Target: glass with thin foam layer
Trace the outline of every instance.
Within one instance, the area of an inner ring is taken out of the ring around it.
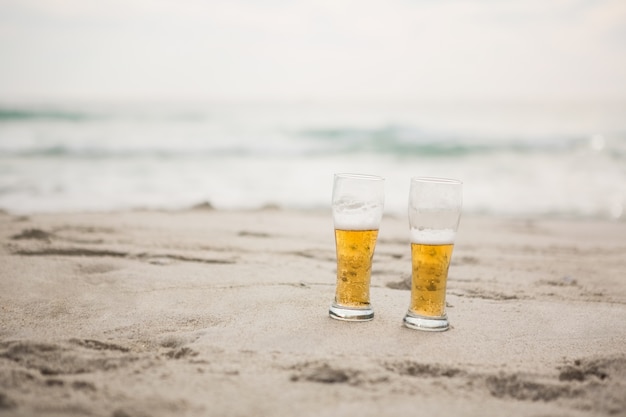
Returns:
[[[337,264],[336,290],[334,300],[329,309],[330,318],[348,321],[367,321],[373,319],[374,313],[370,300],[370,288],[372,261],[384,206],[384,179],[378,176],[359,174],[335,174],[334,179],[332,199],[332,208],[335,236]]]
[[[430,331],[445,331],[450,327],[446,312],[446,291],[449,268],[462,208],[462,182],[452,179],[424,177],[416,177],[411,179],[408,211],[410,230],[412,268],[410,305],[403,321],[405,326],[414,329]]]

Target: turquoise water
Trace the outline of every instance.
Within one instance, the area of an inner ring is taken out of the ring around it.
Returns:
[[[0,208],[16,213],[141,208],[184,208],[207,200],[217,208],[253,208],[271,205],[295,208],[328,208],[334,172],[361,172],[385,176],[387,212],[405,212],[409,177],[423,175],[459,178],[464,182],[464,207],[467,212],[504,215],[626,218],[626,103],[495,103],[228,103],[0,103]]]

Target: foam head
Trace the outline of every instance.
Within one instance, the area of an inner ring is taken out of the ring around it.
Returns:
[[[334,202],[332,206],[333,212],[334,225],[336,229],[349,230],[378,230],[383,212],[383,206],[382,202],[376,201],[359,201],[346,198]]]
[[[410,233],[410,238],[412,243],[434,245],[453,244],[456,236],[456,231],[453,229],[439,229],[417,228],[411,228]]]
[[[334,224],[336,229],[352,230],[378,230],[382,216],[384,205],[384,180],[382,177],[359,174],[335,174],[334,180],[332,205]]]

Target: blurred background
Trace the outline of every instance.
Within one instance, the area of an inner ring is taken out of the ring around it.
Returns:
[[[0,0],[0,208],[15,213],[143,208],[178,209],[206,202],[219,209],[254,208],[271,205],[293,208],[328,208],[334,172],[357,172],[383,175],[387,180],[387,211],[405,214],[410,176],[419,175],[453,177],[465,182],[465,211],[491,215],[626,219],[626,3],[622,0],[493,1],[489,0],[292,1],[272,0],[110,0],[102,3],[73,0]]]

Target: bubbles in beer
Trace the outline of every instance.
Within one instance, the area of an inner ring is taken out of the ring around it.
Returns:
[[[414,313],[424,316],[437,317],[443,316],[445,312],[445,295],[448,271],[453,247],[453,243],[443,244],[432,244],[432,239],[430,244],[416,243],[411,243],[412,265],[412,277],[411,300],[410,310]]]
[[[369,294],[372,259],[374,252],[378,231],[376,230],[346,230],[336,229],[335,232],[337,252],[337,282],[335,302],[340,305],[350,307],[363,307],[369,305]]]

